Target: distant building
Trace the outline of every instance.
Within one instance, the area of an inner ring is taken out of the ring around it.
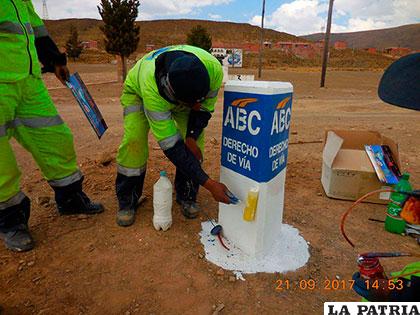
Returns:
[[[260,44],[248,43],[246,43],[242,45],[242,49],[246,51],[253,52],[258,52],[260,49]]]
[[[263,44],[264,48],[270,48],[268,49],[272,48],[272,42],[268,41],[265,41]]]
[[[298,56],[302,58],[309,59],[315,58],[319,53],[320,50],[318,48],[314,43],[306,42],[291,42],[287,41],[289,42],[279,42],[275,43],[274,47],[288,53]]]
[[[98,49],[98,41],[94,40],[90,40],[86,41],[82,41],[81,46],[82,44],[83,49]]]
[[[348,46],[346,41],[339,40],[334,43],[334,48],[338,50],[342,50],[347,49]]]
[[[375,54],[377,53],[377,49],[373,47],[368,47],[370,48],[364,48],[363,50],[371,54]]]
[[[387,47],[389,48],[385,48],[383,52],[386,54],[390,55],[393,57],[401,57],[407,55],[411,53],[411,49],[410,48],[402,47]]]

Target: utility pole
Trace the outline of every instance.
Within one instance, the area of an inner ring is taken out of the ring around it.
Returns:
[[[263,0],[262,12],[261,27],[261,35],[260,44],[259,63],[258,74],[258,78],[261,78],[262,70],[263,55],[264,37],[264,25],[265,7],[265,0]]]
[[[320,87],[324,87],[325,85],[325,80],[327,67],[329,51],[329,44],[331,29],[333,7],[333,4],[334,0],[330,0],[329,3],[328,18],[327,23],[327,27],[325,35],[324,44],[323,58],[322,69],[321,80]]]
[[[48,20],[49,18],[48,13],[46,0],[43,0],[43,7],[42,12],[43,20]]]

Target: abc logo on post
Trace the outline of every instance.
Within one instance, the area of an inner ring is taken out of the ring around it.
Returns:
[[[412,302],[344,302],[324,302],[324,315],[420,315],[420,303]]]

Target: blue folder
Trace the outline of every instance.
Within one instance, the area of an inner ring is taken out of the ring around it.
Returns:
[[[89,92],[86,86],[80,77],[80,76],[77,72],[70,76],[68,83],[66,82],[68,87],[72,92],[88,120],[98,137],[100,139],[107,129],[107,125],[100,111]]]

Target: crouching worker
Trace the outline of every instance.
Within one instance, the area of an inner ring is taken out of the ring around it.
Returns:
[[[181,206],[183,215],[187,218],[196,218],[200,210],[196,202],[199,184],[210,191],[216,201],[229,203],[226,186],[210,178],[202,168],[204,144],[204,130],[214,110],[218,91],[222,83],[223,73],[219,60],[200,48],[184,45],[166,47],[149,53],[142,58],[130,71],[125,82],[121,101],[124,113],[124,136],[117,155],[118,171],[116,182],[116,192],[119,204],[117,223],[121,226],[129,226],[134,222],[137,204],[142,192],[148,156],[148,133],[150,129],[164,153],[176,167],[175,187],[176,191],[176,200]]]
[[[420,260],[407,265],[400,271],[391,273],[392,279],[366,280],[357,271],[353,276],[354,284],[353,289],[361,296],[365,299],[372,302],[420,302]],[[420,111],[420,95],[418,85],[420,81],[420,53],[415,53],[401,58],[389,66],[384,73],[379,84],[378,93],[379,97],[386,103],[400,107]],[[407,211],[405,219],[411,220],[415,220],[416,213],[415,204],[412,204],[408,209],[406,208],[402,211]]]
[[[103,206],[91,202],[82,190],[83,177],[78,168],[71,132],[59,115],[42,80],[41,69],[38,59],[43,63],[45,71],[54,72],[62,84],[68,78],[69,72],[67,68],[65,55],[61,54],[50,37],[42,21],[35,12],[31,1],[11,0],[2,2],[0,12],[0,237],[8,248],[15,251],[25,251],[33,248],[34,242],[28,229],[28,223],[30,212],[30,201],[20,189],[20,173],[9,141],[12,136],[27,150],[31,153],[48,182],[55,192],[57,207],[60,214],[69,214],[82,213],[89,214],[103,212]]]

